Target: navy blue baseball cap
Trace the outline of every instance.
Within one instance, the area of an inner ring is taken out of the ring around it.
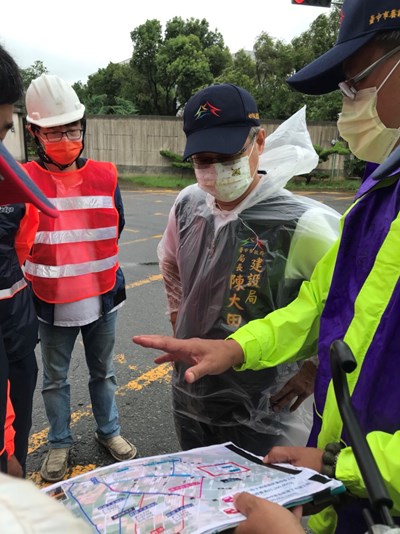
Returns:
[[[230,155],[236,153],[243,147],[252,127],[260,125],[259,114],[255,100],[247,90],[232,84],[215,84],[199,91],[188,100],[184,112],[184,130],[187,140],[183,158],[184,160],[195,154],[207,152]]]
[[[287,81],[290,86],[303,93],[314,95],[329,93],[337,89],[339,83],[345,79],[342,63],[374,38],[378,32],[400,30],[400,0],[344,0],[340,18],[340,28],[336,44],[327,52],[290,77]]]

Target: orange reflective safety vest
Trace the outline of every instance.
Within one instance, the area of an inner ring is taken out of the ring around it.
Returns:
[[[32,283],[32,287],[36,296],[45,302],[57,304],[77,301],[106,293],[114,287],[118,265],[118,223],[119,217],[114,200],[114,193],[117,186],[117,173],[115,165],[111,163],[88,160],[82,168],[70,172],[56,173],[48,171],[34,161],[23,165],[30,176],[59,211],[59,217],[54,219],[43,214],[39,213],[39,227],[36,234],[33,247],[25,265],[25,275]]]

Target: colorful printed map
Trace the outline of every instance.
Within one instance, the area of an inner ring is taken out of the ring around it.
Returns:
[[[282,504],[310,500],[309,496],[330,486],[335,492],[344,487],[339,483],[317,474],[313,471],[293,468],[284,471],[266,467],[255,457],[231,444],[224,444],[168,455],[139,459],[111,465],[50,486],[43,491],[63,502],[69,509],[92,525],[94,532],[103,533],[167,534],[178,533],[203,534],[217,532],[237,524],[245,518],[233,507],[233,495],[241,491],[248,491]]]

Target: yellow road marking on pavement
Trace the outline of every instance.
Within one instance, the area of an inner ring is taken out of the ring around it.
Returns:
[[[145,279],[140,280],[127,285],[126,284],[126,289],[130,289],[132,288],[141,286],[156,281],[162,280],[162,275],[160,274],[156,275],[153,275]]]
[[[76,465],[71,468],[69,468],[66,475],[62,480],[65,480],[85,473],[93,470],[98,466],[94,464],[88,464],[86,465]],[[35,471],[27,474],[27,479],[31,480],[36,486],[40,488],[45,488],[53,483],[42,481],[39,471]]]
[[[147,241],[151,239],[158,239],[162,237],[162,234],[158,235],[156,235],[145,238],[142,238],[134,240],[121,243],[119,243],[119,247],[124,246],[130,244],[143,242]]]
[[[165,380],[166,382],[170,382],[171,378],[170,374],[173,367],[168,363],[166,363],[151,369],[136,379],[131,381],[117,390],[117,395],[123,396],[131,390],[139,391],[150,384],[156,381]]]
[[[67,478],[71,478],[85,473],[94,469],[97,467],[99,467],[94,464],[90,464],[86,465],[76,465],[71,468]]]
[[[146,372],[137,378],[122,386],[117,389],[116,395],[125,396],[127,392],[132,390],[139,391],[153,382],[163,380],[170,382],[170,374],[172,367],[168,362]],[[47,436],[49,428],[48,427],[31,435],[29,442],[28,455],[35,451],[47,442]],[[75,424],[84,417],[88,416],[92,416],[92,410],[90,404],[85,407],[72,413],[71,416],[71,426]]]
[[[355,195],[348,195],[344,196],[336,197],[335,200],[346,200],[353,199]]]
[[[124,227],[123,233],[124,232],[128,232],[137,233],[141,232],[139,230],[131,229]]]
[[[114,356],[114,358],[117,362],[121,364],[126,363],[126,359],[124,354],[118,354]]]

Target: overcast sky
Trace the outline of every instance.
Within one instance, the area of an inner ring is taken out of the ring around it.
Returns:
[[[51,0],[15,0],[2,2],[2,27],[0,31],[0,42],[13,56],[21,68],[27,68],[37,60],[42,60],[49,73],[58,75],[71,83],[79,81],[86,82],[88,76],[107,66],[111,62],[117,63],[132,57],[131,31],[149,19],[158,19],[165,30],[165,23],[174,17],[207,19],[211,31],[220,31],[232,54],[242,48],[251,50],[258,36],[264,31],[272,37],[288,42],[308,28],[311,22],[321,13],[328,13],[327,9],[304,6],[292,5],[290,0],[268,0],[249,2],[218,0],[82,0],[65,0],[58,2]]]

